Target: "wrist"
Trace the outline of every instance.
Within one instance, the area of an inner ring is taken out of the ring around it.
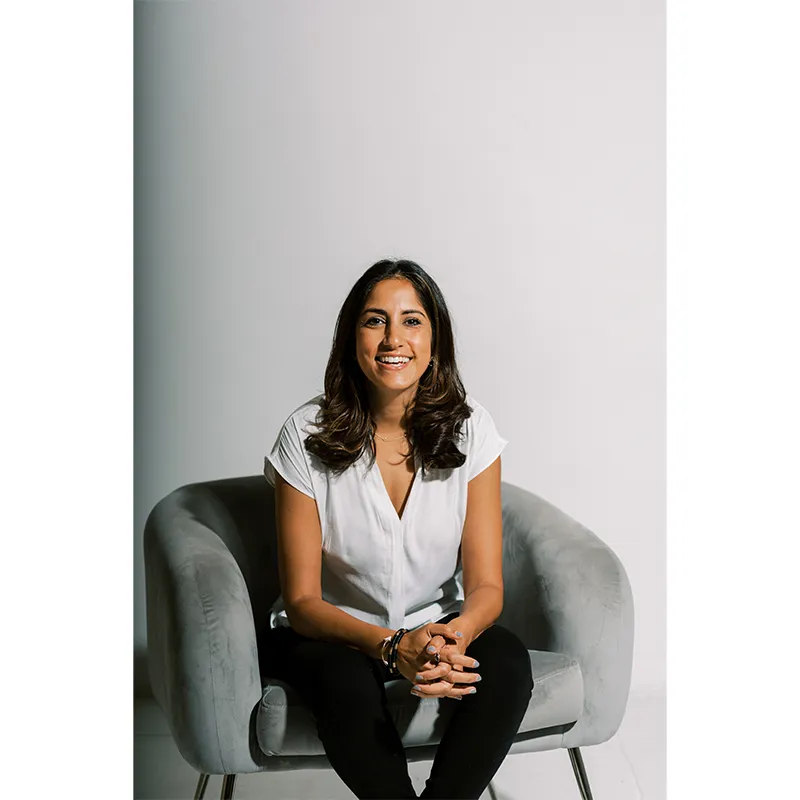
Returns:
[[[392,634],[384,637],[378,647],[378,660],[386,666],[388,666],[388,662],[389,650],[392,638]]]
[[[380,661],[386,664],[386,657],[388,653],[388,644],[395,632],[395,629],[385,628],[380,628],[377,632],[379,638],[376,638],[375,642],[371,649],[370,655]]]
[[[393,635],[390,641],[386,646],[387,659],[386,664],[390,675],[396,677],[401,675],[400,671],[398,667],[398,662],[401,651],[401,647],[406,634],[408,633],[408,629],[404,628],[399,628]]]
[[[467,645],[474,639],[479,632],[479,628],[475,620],[467,615],[462,615],[448,622],[449,625],[463,634],[464,640]]]
[[[404,660],[409,661],[413,660],[419,653],[414,652],[411,637],[408,635],[411,631],[407,631],[399,641],[396,648],[398,657],[402,656]]]

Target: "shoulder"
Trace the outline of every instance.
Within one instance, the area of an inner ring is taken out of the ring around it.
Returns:
[[[294,409],[288,416],[281,427],[282,431],[290,431],[295,432],[304,436],[314,431],[314,427],[316,422],[318,412],[321,406],[324,395],[319,394],[303,403]]]
[[[472,396],[467,393],[466,402],[472,410],[471,416],[465,421],[463,432],[466,442],[466,469],[468,480],[471,480],[496,460],[498,456],[502,453],[508,442],[499,432],[492,417],[486,408]]]
[[[313,431],[312,426],[316,419],[316,414],[321,404],[322,396],[320,395],[298,406],[283,422],[268,456],[265,457],[264,473],[270,485],[275,486],[275,472],[280,473],[285,480],[300,491],[314,498],[315,494],[312,472],[312,461],[305,449],[304,444],[307,435]]]
[[[470,417],[464,423],[463,432],[467,438],[471,438],[493,425],[493,420],[488,410],[469,393],[466,394],[466,402],[471,411]]]

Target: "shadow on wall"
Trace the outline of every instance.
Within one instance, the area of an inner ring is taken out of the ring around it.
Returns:
[[[152,697],[152,691],[149,678],[147,659],[147,652],[145,648],[138,648],[134,650],[134,667],[133,671],[134,697]]]

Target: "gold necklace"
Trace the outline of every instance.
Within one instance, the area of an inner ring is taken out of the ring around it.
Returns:
[[[406,433],[401,436],[396,438],[390,439],[387,438],[382,436],[376,432],[373,432],[375,436],[376,436],[386,442],[397,441],[406,438]]]

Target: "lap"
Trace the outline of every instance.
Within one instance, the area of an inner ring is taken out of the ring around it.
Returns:
[[[323,691],[330,689],[348,694],[353,692],[377,697],[385,682],[392,680],[383,664],[358,650],[343,644],[308,638],[287,627],[269,630],[264,643],[266,651],[264,669],[266,675],[283,681],[305,693],[310,684]],[[502,675],[504,680],[515,677],[523,680],[532,679],[528,651],[520,639],[505,627],[495,624],[488,628],[468,646],[466,653],[480,662],[480,668],[466,670],[479,672],[484,680],[493,674]],[[458,615],[451,614],[439,620],[445,622]]]
[[[266,648],[265,671],[268,676],[277,678],[292,684],[297,681],[338,682],[347,681],[347,677],[361,680],[373,672],[372,659],[361,651],[343,644],[305,637],[288,627],[274,629],[268,632],[265,643]]]

